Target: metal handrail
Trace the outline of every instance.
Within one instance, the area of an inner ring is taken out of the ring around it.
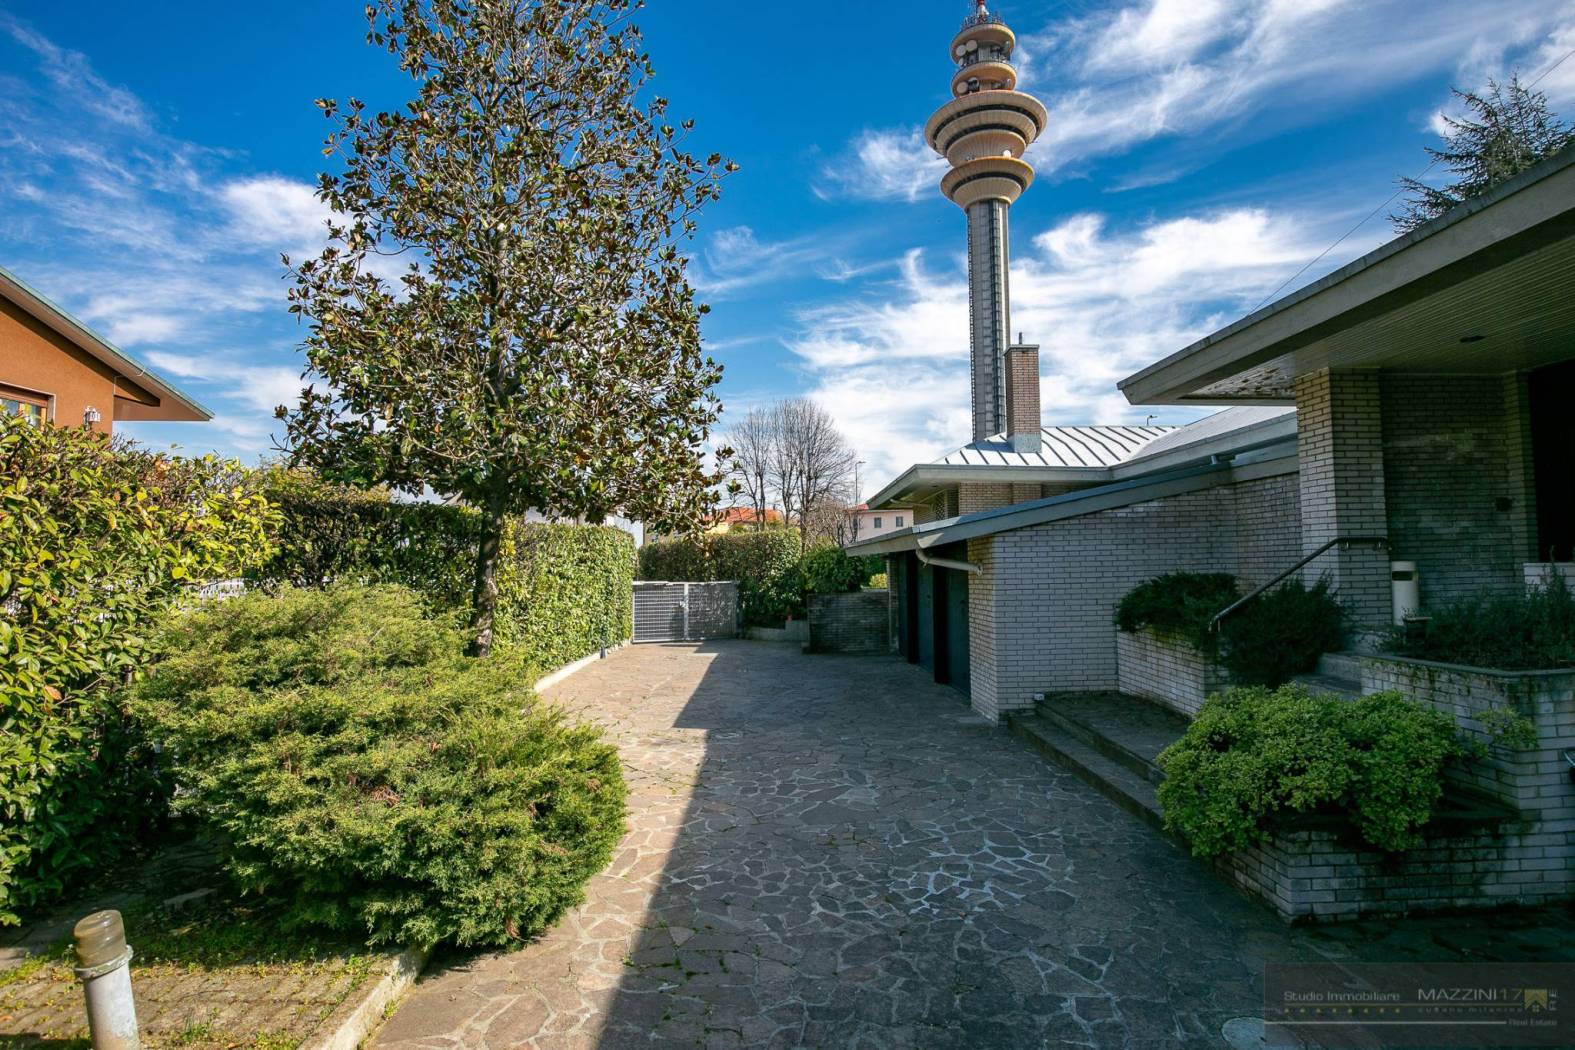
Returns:
[[[959,70],[966,69],[972,66],[992,62],[1010,64],[1011,60],[1010,54],[1004,51],[993,51],[988,54],[981,48],[979,51],[970,51],[967,56],[957,60],[957,66]]]
[[[1369,536],[1353,536],[1349,537],[1338,537],[1327,542],[1266,583],[1261,585],[1214,616],[1209,623],[1210,631],[1217,631],[1222,621],[1263,594],[1299,571],[1314,560],[1336,547],[1347,548],[1353,545],[1366,544],[1388,547],[1389,541],[1387,537]]]

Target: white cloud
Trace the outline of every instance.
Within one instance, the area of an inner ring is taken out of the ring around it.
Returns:
[[[1014,261],[1012,278],[1013,326],[1041,345],[1044,417],[1047,423],[1141,422],[1151,410],[1129,406],[1114,387],[1117,380],[1251,309],[1264,294],[1327,244],[1329,222],[1349,221],[1346,216],[1311,219],[1239,207],[1155,222],[1135,229],[1112,231],[1102,215],[1075,215],[1033,238]],[[874,297],[850,299],[801,313],[799,334],[788,343],[812,377],[812,395],[830,411],[870,465],[869,477],[879,485],[914,462],[930,458],[969,440],[967,291],[960,258],[949,271],[931,272],[920,253],[911,251],[901,262],[898,280]],[[1369,245],[1350,242],[1340,258],[1325,261],[1331,267]]]
[[[1021,83],[1041,98],[1050,110],[1049,126],[1027,156],[1046,174],[1156,139],[1226,129],[1238,138],[1269,135],[1430,71],[1503,68],[1508,55],[1528,74],[1575,45],[1575,19],[1544,0],[1499,0],[1488,19],[1477,0],[1438,0],[1424,5],[1408,0],[1149,0],[1062,18],[1034,33],[1019,24]],[[934,192],[945,164],[928,151],[917,128],[864,132],[835,162],[824,167],[815,188],[820,194],[914,201]],[[1575,59],[1571,59],[1542,85],[1553,100],[1575,98]]]
[[[824,259],[835,250],[836,239],[823,236],[798,238],[776,242],[762,242],[748,225],[720,230],[712,235],[697,259],[692,260],[691,281],[701,294],[714,300],[726,297],[751,287],[785,280],[792,274]]]
[[[145,107],[133,93],[108,83],[94,71],[87,57],[79,52],[63,49],[4,12],[0,12],[0,29],[37,56],[40,71],[50,82],[56,91],[71,96],[96,115],[117,124],[136,129],[145,129],[149,123]]]
[[[183,379],[197,379],[221,385],[223,395],[243,403],[260,413],[270,416],[278,405],[295,406],[303,386],[299,368],[285,366],[259,365],[231,355],[200,356],[159,351],[147,353],[147,360],[156,368]]]
[[[871,200],[905,200],[911,202],[938,192],[938,181],[947,168],[945,160],[931,150],[919,129],[866,131],[852,143],[844,154],[823,166],[815,190],[822,197],[839,196]]]
[[[274,175],[262,175],[233,180],[219,187],[218,199],[229,214],[233,232],[247,243],[261,247],[301,254],[317,254],[327,242],[327,225],[333,214],[330,208],[317,198],[315,188],[305,182]]]

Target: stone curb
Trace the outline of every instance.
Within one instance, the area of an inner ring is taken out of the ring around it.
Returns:
[[[298,1050],[355,1050],[370,1033],[383,1021],[388,1006],[398,1000],[415,981],[430,958],[430,950],[408,949],[387,959],[379,968],[380,972],[370,977],[330,1014],[313,1034],[302,1043]]]
[[[532,687],[535,691],[540,692],[562,681],[582,669],[608,657],[630,644],[627,640],[616,645],[607,647],[571,663],[537,680]]]

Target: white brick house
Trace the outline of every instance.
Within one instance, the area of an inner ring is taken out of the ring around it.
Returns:
[[[1047,691],[1117,688],[1114,605],[1130,587],[1159,573],[1184,570],[1230,572],[1249,585],[1266,581],[1333,539],[1370,536],[1388,541],[1333,549],[1307,566],[1307,579],[1328,574],[1362,631],[1377,632],[1391,624],[1390,560],[1415,561],[1425,605],[1523,584],[1529,563],[1575,560],[1575,429],[1565,419],[1575,399],[1575,149],[1568,149],[1493,191],[1122,381],[1120,389],[1134,405],[1237,405],[1183,429],[1040,427],[1036,347],[1013,346],[1007,356],[1006,433],[965,446],[939,462],[915,465],[879,492],[868,506],[913,506],[916,526],[853,545],[853,552],[890,556],[898,650],[967,693],[978,713],[995,722]],[[1066,460],[1063,445],[1105,432],[1105,447],[1082,463]]]

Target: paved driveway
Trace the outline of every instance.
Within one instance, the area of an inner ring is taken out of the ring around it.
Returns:
[[[1223,1021],[1259,1012],[1261,967],[1266,959],[1569,958],[1575,935],[1567,910],[1462,918],[1291,929],[1223,884],[1163,838],[1006,734],[979,722],[955,694],[895,659],[802,655],[787,645],[732,642],[630,648],[558,685],[550,696],[584,717],[603,722],[620,746],[632,790],[629,834],[611,867],[588,886],[588,901],[537,942],[511,953],[449,959],[431,971],[372,1042],[382,1048],[515,1047],[1135,1047],[1219,1046]]]

